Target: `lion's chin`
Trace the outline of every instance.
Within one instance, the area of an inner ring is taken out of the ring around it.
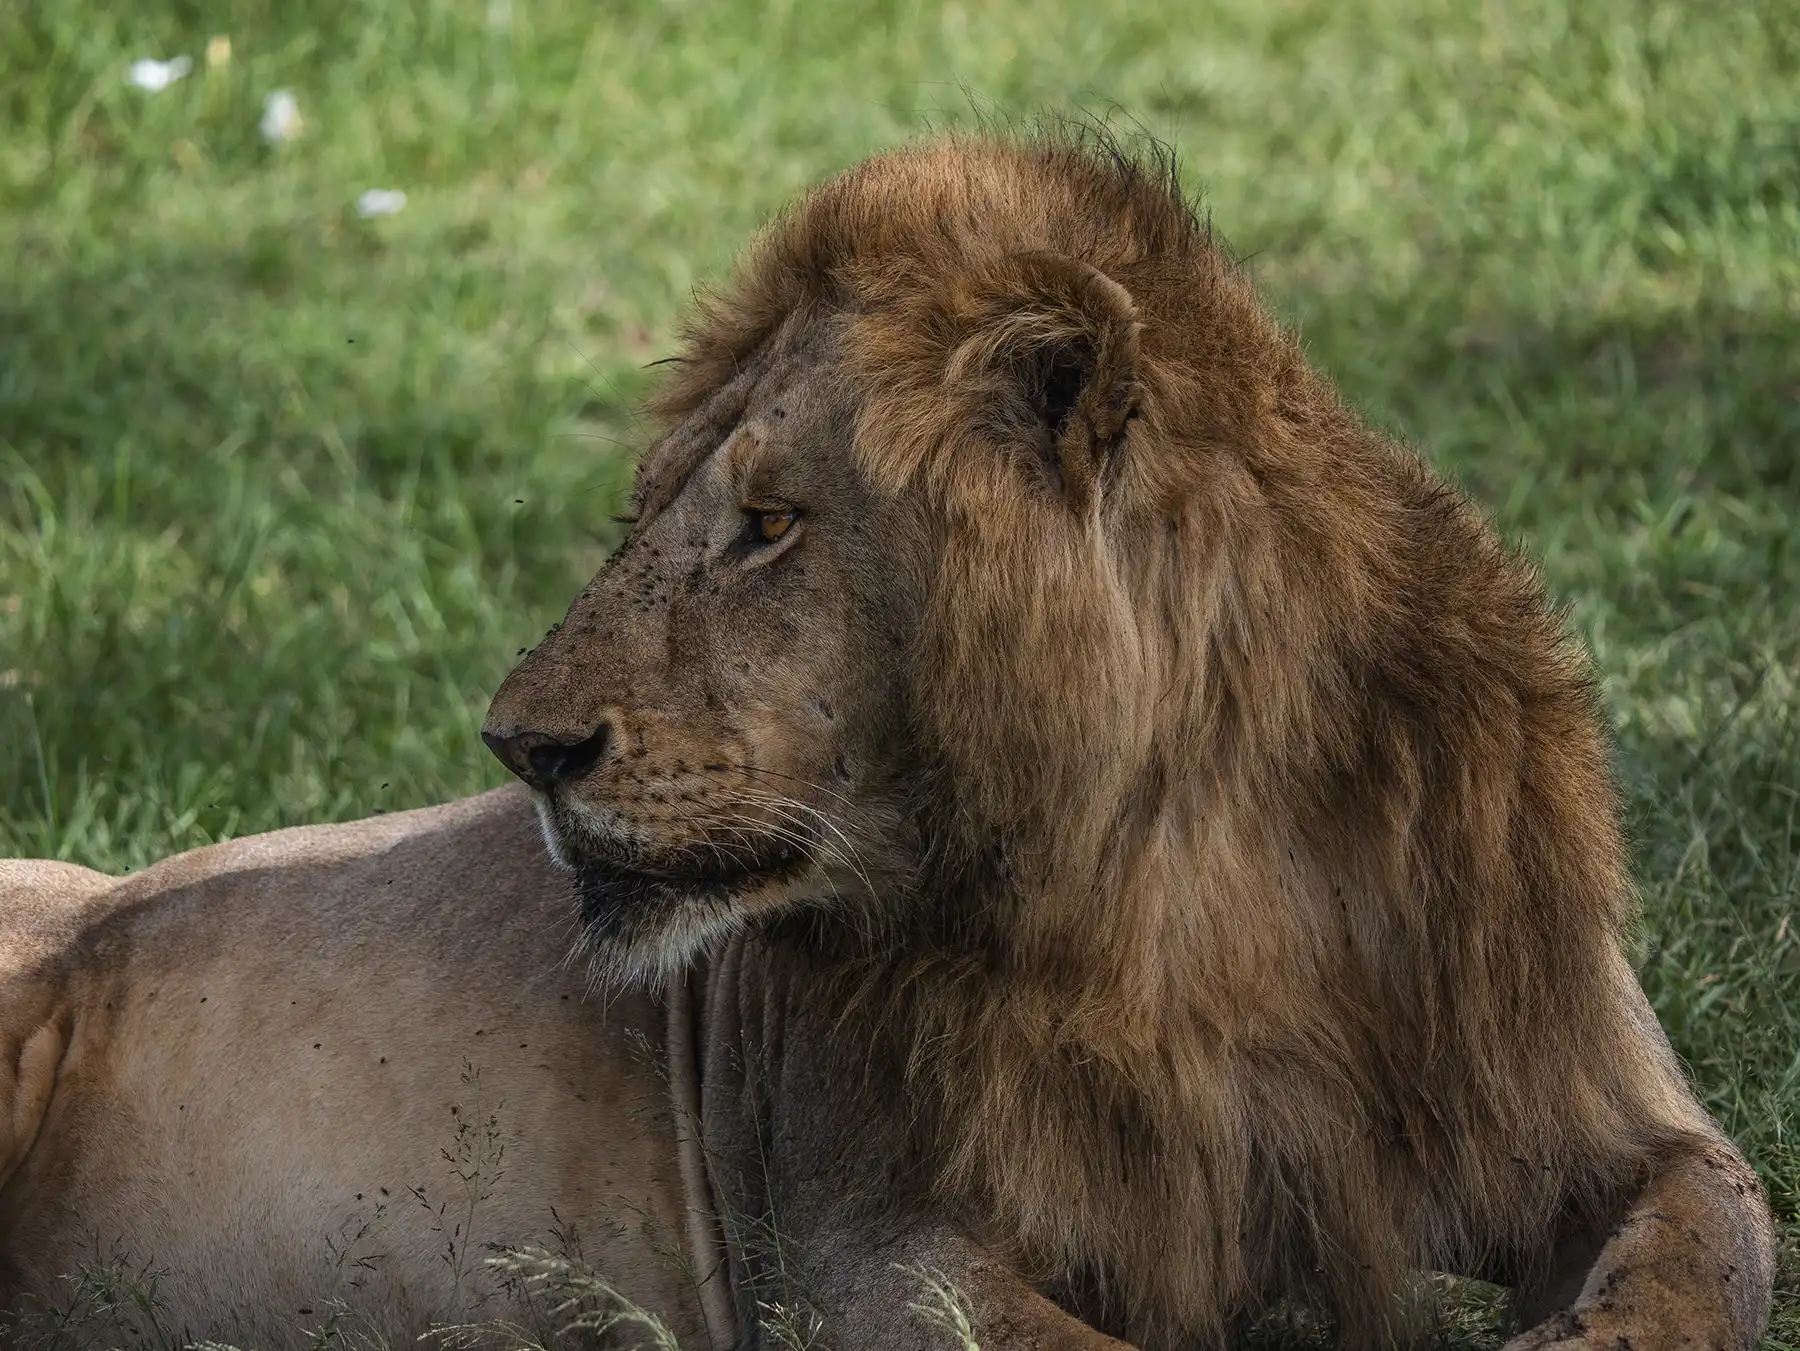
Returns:
[[[830,887],[808,849],[799,839],[741,837],[727,847],[684,845],[649,848],[628,821],[561,796],[539,792],[533,794],[545,843],[553,860],[571,874],[579,908],[580,947],[602,985],[659,988],[744,927],[781,912]]]
[[[810,863],[801,855],[725,875],[683,876],[640,872],[600,863],[579,863],[575,869],[575,887],[579,903],[582,946],[607,984],[658,988],[755,920],[783,909],[804,891]]]

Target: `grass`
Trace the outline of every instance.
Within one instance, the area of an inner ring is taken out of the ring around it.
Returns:
[[[487,697],[518,651],[543,631],[604,554],[639,432],[630,409],[692,288],[724,267],[754,224],[809,181],[923,128],[1049,110],[1123,113],[1176,143],[1221,227],[1348,394],[1460,480],[1536,558],[1605,672],[1642,881],[1644,981],[1708,1103],[1763,1170],[1788,1243],[1771,1347],[1800,1346],[1800,806],[1800,14],[1789,1],[1520,0],[1516,3],[1074,0],[707,5],[695,0],[324,0],[300,7],[261,0],[17,0],[0,9],[0,853],[61,856],[115,871],[232,834],[443,800],[500,780],[474,735]],[[187,52],[196,71],[159,95],[126,85],[130,60]],[[295,91],[305,132],[277,146],[256,131],[272,89]],[[351,205],[370,186],[408,192],[399,216],[361,221]],[[212,69],[200,57],[211,35],[230,37],[231,60]]]

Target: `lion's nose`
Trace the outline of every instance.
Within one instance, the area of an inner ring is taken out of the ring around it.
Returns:
[[[556,784],[579,776],[599,761],[605,754],[611,737],[610,727],[603,721],[595,731],[581,739],[570,741],[542,732],[527,730],[506,734],[484,729],[482,735],[483,742],[507,768],[534,789],[545,790]]]

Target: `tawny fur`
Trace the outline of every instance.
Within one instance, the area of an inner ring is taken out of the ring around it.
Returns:
[[[663,1008],[635,993],[590,1000],[582,967],[568,963],[572,921],[566,883],[546,862],[526,794],[515,786],[447,806],[255,836],[179,855],[124,879],[48,861],[0,861],[0,1346],[11,1348],[172,1347],[210,1339],[251,1349],[413,1345],[437,1326],[505,1318],[527,1331],[549,1322],[551,1300],[504,1288],[486,1264],[492,1245],[540,1245],[583,1259],[658,1312],[689,1348],[731,1345],[729,1309],[696,1229],[705,1199],[676,1143],[683,1097],[692,1090]],[[110,1314],[99,1272],[118,1271]]]

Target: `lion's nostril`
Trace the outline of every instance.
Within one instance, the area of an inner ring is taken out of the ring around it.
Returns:
[[[483,740],[506,767],[532,787],[542,790],[580,775],[592,767],[606,754],[611,737],[610,727],[603,722],[593,733],[578,741],[566,741],[551,735],[528,731],[505,736],[483,730]]]
[[[572,744],[549,743],[535,747],[528,753],[533,772],[549,784],[576,777],[589,769],[603,757],[610,737],[610,729],[603,722],[596,731],[585,739]]]

